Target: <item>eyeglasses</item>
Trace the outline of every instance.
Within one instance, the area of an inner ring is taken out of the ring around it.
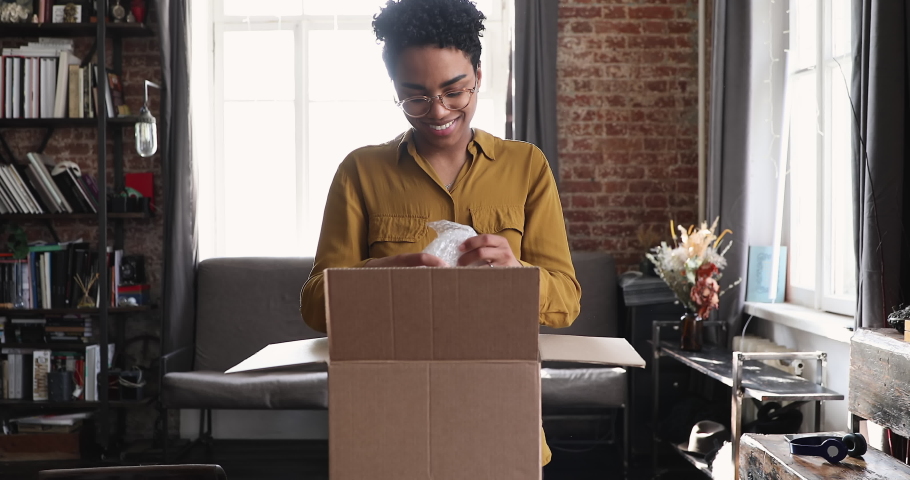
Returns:
[[[402,109],[406,115],[416,118],[426,116],[430,111],[434,101],[438,98],[444,107],[449,110],[463,110],[468,106],[473,95],[477,90],[477,79],[473,88],[468,88],[450,91],[440,95],[430,96],[417,96],[406,98],[395,103]]]

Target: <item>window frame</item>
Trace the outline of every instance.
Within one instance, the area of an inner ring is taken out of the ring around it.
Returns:
[[[300,0],[302,14],[282,17],[268,16],[226,16],[224,3],[210,0],[211,34],[207,39],[212,57],[209,64],[212,73],[211,98],[211,128],[212,155],[200,175],[212,176],[202,183],[209,187],[210,202],[199,202],[208,205],[199,214],[211,218],[201,219],[200,252],[200,258],[231,256],[236,255],[228,251],[226,220],[224,129],[225,96],[223,72],[225,58],[224,37],[225,32],[250,30],[269,31],[292,31],[294,35],[295,63],[294,106],[297,135],[295,141],[295,172],[296,199],[293,212],[297,235],[295,242],[301,255],[313,255],[306,238],[313,228],[319,228],[310,212],[312,205],[307,192],[310,176],[307,146],[309,142],[309,106],[312,101],[309,95],[307,53],[309,33],[316,30],[372,30],[372,15],[308,15],[304,0]],[[510,18],[512,8],[510,0],[492,0],[492,11],[488,13],[482,40],[484,44],[483,82],[477,94],[477,101],[490,100],[499,107],[492,112],[493,122],[503,130],[491,132],[504,137],[507,116],[505,108],[508,91]],[[390,103],[395,96],[390,82]]]
[[[816,135],[816,233],[815,240],[816,254],[813,289],[792,284],[792,275],[788,275],[786,293],[788,302],[820,310],[851,316],[855,313],[856,295],[834,295],[833,290],[833,246],[831,233],[834,215],[832,177],[833,163],[833,122],[832,118],[833,104],[826,103],[826,99],[831,99],[834,83],[838,78],[831,72],[852,62],[852,52],[848,50],[835,58],[834,49],[833,4],[828,0],[817,0],[816,5],[816,43],[815,60],[812,65],[785,73],[787,85],[793,85],[796,78],[814,75],[815,81],[816,103],[821,130]],[[791,0],[790,23],[791,53],[793,49],[793,35],[796,25],[792,3],[798,0]],[[787,211],[792,212],[792,195],[788,195]],[[794,183],[791,176],[787,188],[792,188]],[[792,149],[792,135],[788,152]],[[793,230],[788,228],[790,235]]]

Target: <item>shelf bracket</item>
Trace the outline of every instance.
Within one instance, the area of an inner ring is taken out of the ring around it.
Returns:
[[[37,151],[39,153],[44,153],[45,150],[55,130],[54,127],[48,127]]]
[[[14,155],[5,138],[2,134],[2,131],[0,131],[0,143],[8,156],[9,163],[16,163],[15,155]]]
[[[52,236],[55,242],[56,243],[60,244],[60,239],[53,225],[53,222],[49,219],[45,219],[44,221],[45,225]]]

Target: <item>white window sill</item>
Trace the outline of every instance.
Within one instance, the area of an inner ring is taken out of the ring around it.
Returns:
[[[812,309],[794,304],[784,303],[771,304],[767,303],[746,302],[744,308],[745,313],[769,321],[844,343],[849,343],[850,339],[853,334],[854,320],[852,316],[841,315]]]

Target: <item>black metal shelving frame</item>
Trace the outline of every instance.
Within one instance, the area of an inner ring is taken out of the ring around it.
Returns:
[[[46,129],[39,151],[43,151],[56,128],[93,128],[97,130],[98,192],[106,192],[108,162],[107,147],[109,127],[113,144],[113,174],[115,191],[123,190],[123,129],[135,125],[136,116],[124,116],[109,118],[103,113],[93,118],[0,119],[0,129]],[[104,15],[98,15],[96,23],[62,24],[4,24],[1,36],[7,38],[52,37],[93,37],[96,43],[87,58],[95,57],[106,63],[107,38],[112,39],[112,70],[122,74],[122,38],[149,37],[157,34],[149,25],[130,23],[108,23]],[[92,402],[81,401],[57,402],[18,400],[0,400],[0,411],[7,412],[0,420],[5,420],[10,411],[36,411],[85,409],[95,411],[99,435],[96,442],[105,450],[110,446],[111,410],[152,404],[152,398],[136,401],[110,401],[107,388],[99,388],[99,400]],[[98,214],[0,214],[0,223],[11,221],[44,221],[55,238],[52,221],[64,221],[97,219],[97,247],[99,252],[104,252],[108,243],[109,219],[114,221],[114,249],[123,248],[124,238],[123,221],[129,219],[145,219],[153,217],[150,213],[135,213],[107,212],[107,196],[101,193],[98,199]],[[77,314],[88,314],[98,319],[98,339],[90,344],[107,345],[110,341],[110,319],[112,314],[124,314],[150,311],[153,306],[113,307],[107,302],[103,302],[96,308],[44,309],[0,309],[0,315],[18,315],[27,316]],[[86,348],[83,344],[10,344],[3,344],[2,348],[36,348],[73,349]],[[99,290],[107,293],[111,281],[104,254],[98,256]],[[97,110],[106,113],[108,81],[98,81]],[[108,378],[108,348],[100,348],[101,378]],[[0,133],[0,145],[9,156],[14,154]],[[124,329],[117,329],[117,344],[124,345]],[[107,0],[99,0],[99,10],[107,11]]]

